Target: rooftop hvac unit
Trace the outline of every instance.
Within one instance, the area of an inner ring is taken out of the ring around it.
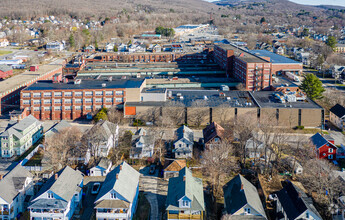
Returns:
[[[110,76],[109,78],[108,76],[108,81],[111,82],[112,80],[112,76]]]
[[[208,100],[208,98],[205,94],[203,97],[204,100]]]
[[[102,83],[102,87],[106,87],[106,83]]]
[[[171,98],[172,96],[172,91],[170,89],[168,92],[168,97]]]
[[[81,79],[76,79],[74,82],[74,84],[79,84],[77,85],[81,84]]]
[[[227,100],[231,100],[231,97],[227,97]]]
[[[185,98],[182,96],[180,96],[180,100],[183,100]]]
[[[177,93],[177,97],[179,97],[183,95],[181,93]]]

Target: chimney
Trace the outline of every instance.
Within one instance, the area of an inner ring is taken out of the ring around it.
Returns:
[[[122,165],[120,165],[120,170],[122,170]]]
[[[116,179],[120,178],[119,177],[119,174],[116,174]]]
[[[55,180],[59,179],[58,178],[58,174],[56,172],[55,176]]]
[[[0,180],[2,180],[3,176],[1,174],[0,176]]]
[[[244,188],[242,182],[241,185],[241,190],[245,189]]]
[[[185,183],[186,178],[187,177],[183,176],[183,180]]]

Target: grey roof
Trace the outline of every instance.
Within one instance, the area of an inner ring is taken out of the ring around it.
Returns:
[[[268,57],[270,58],[270,62],[274,64],[301,64],[301,65],[303,64],[299,62],[288,58],[277,54],[266,50],[251,50],[250,52],[261,57]]]
[[[117,125],[108,121],[105,121],[101,120],[96,124],[89,130],[87,131],[85,135],[92,138],[93,137],[95,137],[95,139],[103,141],[107,141],[111,135],[115,134],[117,126]]]
[[[262,149],[264,147],[263,142],[262,142],[258,140],[255,140],[254,142],[254,138],[251,138],[247,140],[245,148],[248,149]]]
[[[199,178],[193,177],[191,170],[185,167],[179,171],[179,177],[169,178],[168,192],[167,196],[166,205],[167,206],[166,210],[196,210],[205,211],[205,206],[203,188],[202,180]],[[185,196],[191,200],[191,208],[179,208],[178,200]]]
[[[2,180],[0,180],[0,197],[9,203],[11,203],[18,193],[23,187],[25,183],[26,178],[32,178],[33,176],[29,171],[19,164],[15,167],[4,176]]]
[[[23,135],[22,133],[25,129],[34,124],[37,126],[41,124],[43,124],[33,116],[31,115],[29,115],[22,120],[17,123],[16,123],[4,131],[0,136],[3,136],[8,137],[12,135],[13,135],[20,139],[21,137],[22,139]]]
[[[146,146],[150,146],[150,145],[154,144],[154,136],[148,135],[143,136],[133,135],[132,139],[133,141],[132,145],[134,146],[135,144],[139,142],[146,145]]]
[[[191,130],[188,126],[184,125],[183,125],[177,129],[176,132],[177,136],[177,140],[179,140],[183,138],[184,138],[191,142],[194,142],[194,134],[193,130]]]
[[[117,166],[115,169],[108,173],[105,180],[95,201],[95,205],[96,204],[103,200],[102,197],[112,190],[114,190],[127,200],[127,202],[128,202],[132,203],[136,194],[140,175],[138,171],[137,171],[125,162],[122,162],[121,165]],[[118,173],[118,180],[116,177]]]
[[[56,181],[55,179],[55,175],[52,176],[43,186],[38,193],[33,201],[37,200],[39,196],[48,191],[51,191],[60,197],[66,202],[70,201],[80,186],[79,185],[83,179],[83,175],[80,171],[72,169],[71,167],[67,166],[61,170],[57,173],[58,177]]]
[[[48,137],[52,135],[60,132],[65,129],[72,126],[71,125],[71,124],[64,120],[61,120],[61,121],[57,123],[46,132],[45,131],[45,136]]]
[[[278,198],[288,219],[295,219],[308,210],[313,213],[321,219],[323,219],[322,218],[314,206],[313,203],[312,199],[305,194],[301,189],[293,184],[289,181],[284,182],[286,183],[285,187],[277,193]]]
[[[111,163],[112,162],[108,159],[104,157],[102,157],[97,166],[102,168],[107,169]]]
[[[129,88],[140,88],[144,81],[144,79],[118,80],[109,81],[107,80],[96,80],[92,79],[94,80],[81,80],[81,84],[74,84],[74,82],[62,83],[53,83],[53,82],[49,80],[43,81],[39,81],[31,85],[24,89],[25,90],[29,91],[42,90],[75,90],[106,89]]]
[[[7,65],[0,65],[0,71],[5,72],[12,70],[12,67]]]
[[[225,50],[233,50],[234,52],[234,54],[237,58],[242,60],[246,62],[256,62],[263,63],[261,62],[268,63],[268,61],[254,54],[250,53],[251,52],[235,45],[227,44],[220,44],[216,46],[218,46]]]
[[[233,214],[247,204],[251,206],[255,210],[266,219],[267,219],[265,212],[257,191],[256,187],[241,175],[237,175],[223,187],[224,195],[224,201],[226,205],[226,210],[227,214]],[[243,187],[243,189],[240,188]]]
[[[61,209],[65,209],[67,206],[68,204],[69,203],[63,200],[55,199],[49,199],[43,198],[32,202],[29,207],[30,208],[48,208]]]

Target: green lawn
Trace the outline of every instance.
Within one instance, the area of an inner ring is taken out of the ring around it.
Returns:
[[[0,57],[2,55],[11,54],[12,52],[13,51],[1,50],[0,51]]]

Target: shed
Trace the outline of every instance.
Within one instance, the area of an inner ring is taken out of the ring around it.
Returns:
[[[34,72],[39,70],[39,65],[34,65],[30,66],[30,71]]]

